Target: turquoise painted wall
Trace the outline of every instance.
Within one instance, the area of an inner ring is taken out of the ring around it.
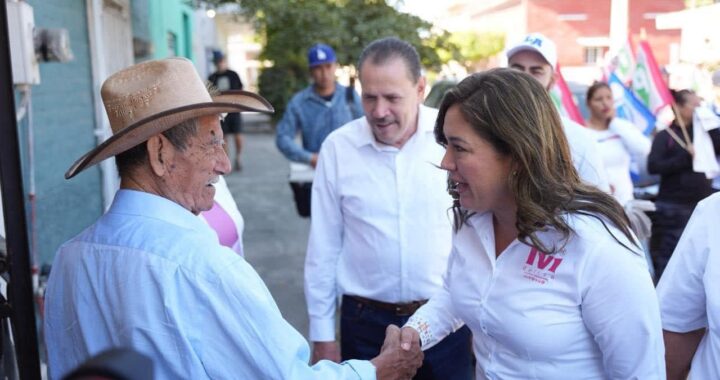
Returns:
[[[186,0],[132,0],[133,36],[147,40],[153,44],[153,53],[148,57],[136,57],[137,60],[166,58],[175,55],[193,59],[192,48],[192,19],[193,9],[188,5]]]
[[[102,201],[100,175],[98,167],[89,169],[71,180],[64,180],[64,173],[76,159],[95,146],[91,67],[85,1],[71,0],[27,0],[34,10],[35,24],[37,28],[68,28],[74,60],[66,63],[40,63],[41,84],[32,87],[32,121],[34,133],[34,143],[36,194],[35,231],[40,263],[50,263],[58,246],[78,233],[93,222],[102,212]],[[26,136],[28,123],[27,117],[19,126],[21,135]],[[28,148],[23,146],[24,168],[27,169]],[[24,170],[25,190],[28,191],[28,171]]]

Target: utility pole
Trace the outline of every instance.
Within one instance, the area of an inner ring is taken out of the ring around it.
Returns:
[[[14,95],[7,14],[7,3],[0,4],[0,179],[7,239],[7,261],[0,259],[0,275],[9,269],[9,278],[7,292],[9,300],[0,300],[0,317],[4,318],[9,316],[12,328],[12,336],[14,341],[20,379],[40,379],[40,365],[31,273],[30,253],[21,168]]]
[[[615,51],[625,44],[629,36],[629,0],[611,0],[610,25],[610,50]]]

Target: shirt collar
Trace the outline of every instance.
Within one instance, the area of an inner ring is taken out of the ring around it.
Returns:
[[[315,92],[314,88],[314,84],[310,84],[305,90],[305,95],[306,100],[311,99],[324,103],[329,102]],[[335,82],[335,90],[332,99],[329,101],[333,104],[340,94],[344,92],[344,90],[338,82]]]
[[[432,109],[424,105],[420,104],[418,110],[418,128],[413,136],[411,136],[411,139],[415,137],[418,133],[434,133],[435,119],[435,114]],[[367,120],[367,117],[363,117],[363,126],[360,137],[357,141],[356,145],[358,148],[366,145],[371,145],[380,150],[386,150],[390,148],[393,150],[397,150],[397,148],[391,147],[377,142],[372,132],[372,130]]]
[[[119,214],[139,216],[156,219],[185,228],[200,231],[207,232],[210,228],[203,220],[178,204],[166,198],[146,192],[126,189],[119,189],[107,214]]]

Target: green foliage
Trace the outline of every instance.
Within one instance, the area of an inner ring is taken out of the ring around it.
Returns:
[[[300,89],[307,86],[307,81],[299,81],[295,74],[290,71],[287,67],[277,66],[273,66],[262,70],[259,76],[258,81],[259,92],[272,104],[275,110],[273,118],[278,121],[282,116],[289,101],[293,94]]]
[[[210,0],[210,4],[239,3],[242,8],[242,15],[253,24],[260,37],[263,48],[259,58],[272,62],[273,67],[264,69],[259,80],[260,91],[276,108],[276,117],[281,117],[289,95],[306,85],[308,75],[307,71],[306,50],[316,42],[326,43],[335,49],[340,65],[355,66],[363,48],[374,39],[390,36],[395,36],[407,41],[416,47],[426,68],[436,70],[449,59],[458,55],[458,51],[447,32],[434,30],[431,24],[415,16],[400,12],[382,0]]]
[[[479,34],[471,31],[453,33],[450,39],[458,48],[458,54],[454,58],[465,66],[470,72],[474,65],[482,64],[489,58],[504,50],[505,35],[501,32],[487,32]]]

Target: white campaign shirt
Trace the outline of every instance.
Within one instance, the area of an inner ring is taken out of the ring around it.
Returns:
[[[632,123],[615,117],[611,122],[608,129],[603,131],[587,129],[595,138],[598,144],[599,150],[613,195],[622,206],[634,198],[632,180],[630,176],[631,162],[638,163],[644,167],[651,147],[651,141],[645,136]]]
[[[336,130],[326,139],[321,148],[312,191],[312,220],[305,266],[305,289],[310,319],[310,341],[331,341],[335,339],[335,314],[338,297],[343,294],[360,296],[380,301],[395,303],[427,299],[442,286],[442,275],[445,271],[451,244],[451,219],[449,211],[453,201],[446,190],[447,174],[438,167],[445,150],[435,142],[433,131],[437,110],[420,106],[417,130],[401,149],[377,143],[365,118],[355,120]]]
[[[597,144],[591,133],[586,128],[566,117],[561,116],[563,127],[571,152],[574,165],[581,179],[587,183],[595,186],[602,191],[609,193],[610,189],[607,176]]]
[[[492,214],[473,215],[455,236],[443,290],[432,298],[412,316],[407,324],[420,332],[423,349],[430,348],[465,322],[473,333],[473,348],[477,360],[476,379],[664,379],[664,352],[659,309],[652,282],[642,253],[636,248],[631,251],[621,246],[595,217],[576,215],[565,219],[574,231],[564,249],[554,255],[546,255],[517,240],[513,241],[500,256],[496,259]],[[560,235],[555,231],[538,232],[538,236],[545,245],[559,244]],[[621,232],[605,222],[613,235],[626,246],[634,247]]]
[[[707,331],[702,339],[692,360],[690,376],[691,380],[712,379],[720,379],[720,236],[717,225],[720,220],[720,194],[715,194],[698,203],[660,280],[657,289],[662,314],[663,328],[669,331],[680,333],[690,332],[705,327]]]

